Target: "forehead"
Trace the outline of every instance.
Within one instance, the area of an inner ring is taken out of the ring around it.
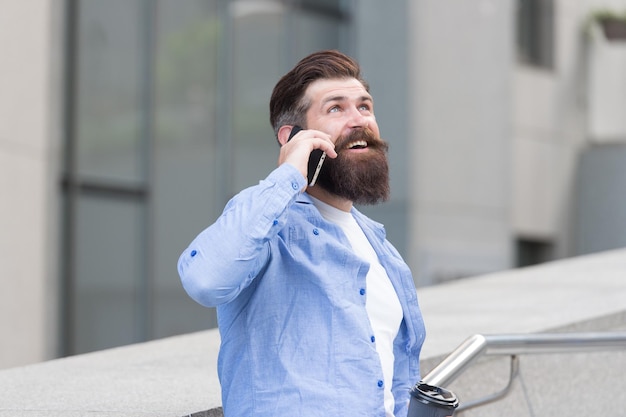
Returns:
[[[313,82],[308,86],[305,95],[314,104],[319,104],[331,99],[335,100],[348,99],[360,100],[365,99],[372,99],[370,95],[360,81],[354,78],[343,78],[339,79],[320,79]]]

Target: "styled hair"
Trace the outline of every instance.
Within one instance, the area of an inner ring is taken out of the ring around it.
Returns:
[[[305,91],[312,82],[321,79],[333,79],[354,78],[361,82],[369,93],[369,84],[362,78],[359,64],[352,58],[336,50],[326,50],[313,53],[300,60],[294,68],[282,77],[274,87],[270,101],[270,122],[277,137],[281,125],[299,125],[306,128],[306,114],[311,104],[305,97]]]

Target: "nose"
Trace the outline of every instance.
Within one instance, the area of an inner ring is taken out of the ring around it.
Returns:
[[[349,118],[348,123],[349,127],[354,129],[359,128],[367,128],[369,121],[369,117],[363,114],[358,107],[351,107],[349,114]]]

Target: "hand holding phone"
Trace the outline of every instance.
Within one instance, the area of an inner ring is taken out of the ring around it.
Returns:
[[[318,149],[314,149],[309,156],[307,174],[308,186],[314,186],[316,182],[323,163],[326,157],[326,153]],[[299,131],[304,130],[299,126],[295,125],[292,129],[288,139],[288,141],[292,139]]]

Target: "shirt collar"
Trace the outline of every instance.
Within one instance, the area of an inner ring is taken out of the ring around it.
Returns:
[[[373,231],[376,237],[382,240],[386,239],[386,232],[384,227],[382,224],[375,221],[366,216],[353,206],[351,212],[361,227],[367,235],[366,229]],[[296,202],[299,203],[310,205],[311,209],[314,210],[318,217],[322,217],[321,216],[315,207],[311,198],[305,191],[297,196]]]

